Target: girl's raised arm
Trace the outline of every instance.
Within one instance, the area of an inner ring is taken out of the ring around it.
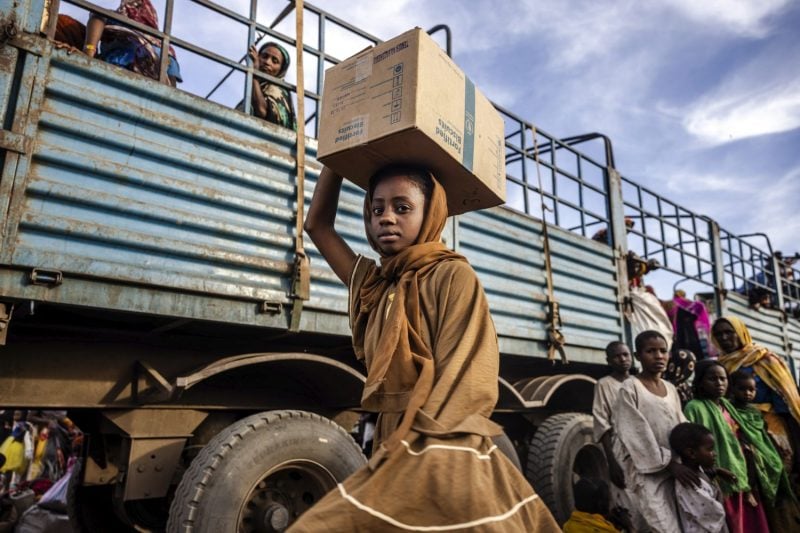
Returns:
[[[336,231],[334,225],[342,179],[343,178],[324,166],[316,186],[304,225],[305,230],[335,273],[343,282],[347,285],[356,259],[356,254]]]

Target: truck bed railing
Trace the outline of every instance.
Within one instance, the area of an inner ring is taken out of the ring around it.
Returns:
[[[738,292],[753,299],[759,297],[765,305],[793,313],[800,313],[800,272],[794,265],[780,264],[767,240],[765,249],[751,242],[751,236],[736,235],[721,229],[715,232],[715,223],[707,217],[691,211],[621,175],[623,215],[636,223],[628,232],[626,247],[643,258],[658,260],[663,270],[678,277],[676,284],[692,281],[706,287]],[[589,239],[602,229],[625,224],[625,220],[612,220],[609,190],[609,171],[616,172],[613,150],[607,136],[595,133],[558,138],[496,104],[506,123],[507,207],[544,220]],[[314,82],[307,84],[305,130],[308,135],[317,137],[320,101],[325,69],[341,60],[331,52],[330,34],[365,45],[379,43],[380,39],[309,3],[304,3],[307,37],[304,41],[305,63],[315,70]],[[172,17],[176,0],[165,0],[164,15],[160,30],[155,30],[85,0],[61,0],[67,4],[122,22],[162,41],[163,49],[172,45],[230,69],[204,96],[211,98],[232,78],[241,83],[245,111],[249,113],[253,76],[276,83],[295,93],[294,84],[255,71],[245,53],[237,59],[227,57],[207,48],[172,35]],[[246,51],[249,43],[276,40],[294,52],[296,41],[293,35],[276,30],[293,11],[294,3],[289,0],[268,26],[255,20],[259,10],[259,0],[250,0],[248,16],[207,0],[184,0],[207,9],[210,15],[233,21],[243,27],[241,50]],[[595,158],[575,146],[594,148],[592,142],[598,140],[603,143]],[[59,10],[57,0],[51,8],[54,15]],[[447,31],[447,47],[451,47],[451,35]],[[609,245],[613,232],[607,231]],[[438,24],[430,32],[442,30]],[[351,53],[361,48],[354,44]],[[184,72],[187,78],[196,73]]]

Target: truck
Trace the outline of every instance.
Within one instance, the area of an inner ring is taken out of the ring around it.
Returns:
[[[299,90],[307,110],[299,121],[303,136],[215,102],[61,47],[53,41],[59,9],[69,5],[116,19],[155,38],[230,69],[243,79],[247,111],[253,68],[171,34],[173,0],[166,0],[163,28],[155,30],[84,0],[0,0],[0,204],[2,225],[0,259],[0,404],[5,408],[66,410],[86,436],[80,459],[70,475],[68,510],[74,525],[84,531],[280,531],[365,461],[360,441],[360,396],[366,373],[353,356],[348,320],[346,290],[302,233],[302,218],[322,166],[314,159],[324,67],[341,60],[326,51],[326,35],[344,33],[372,44],[380,40],[314,5],[289,2],[278,18],[299,14],[316,29],[314,43],[256,21],[256,0],[247,16],[209,0],[190,0],[214,15],[243,26],[250,42],[264,36],[302,49],[316,73],[316,82]],[[611,140],[598,132],[559,139],[498,105],[506,125],[507,205],[450,218],[443,234],[444,243],[468,258],[486,291],[501,348],[499,398],[493,417],[506,431],[497,443],[514,459],[560,522],[572,511],[572,483],[580,476],[607,477],[606,457],[592,437],[591,406],[595,381],[606,372],[604,348],[611,340],[631,341],[628,251],[661,262],[661,276],[706,298],[713,315],[734,314],[745,320],[756,341],[784,357],[796,377],[800,361],[799,276],[774,253],[765,234],[738,235],[623,176],[616,168]],[[344,185],[336,227],[357,253],[372,255],[363,231],[361,189]],[[767,296],[758,307],[747,299],[753,287]],[[626,216],[640,223],[626,234]],[[606,228],[605,243],[590,237]]]

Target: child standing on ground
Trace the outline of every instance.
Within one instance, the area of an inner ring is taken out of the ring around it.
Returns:
[[[703,360],[696,366],[693,385],[695,398],[686,405],[685,410],[686,417],[691,421],[703,425],[711,431],[715,440],[715,450],[719,467],[731,472],[733,477],[719,480],[724,498],[723,502],[729,530],[733,533],[765,532],[769,530],[762,502],[757,490],[748,476],[747,465],[741,445],[737,436],[741,430],[733,407],[724,396],[729,385],[725,368],[716,360]]]
[[[661,379],[661,374],[666,370],[668,358],[667,340],[661,333],[650,330],[640,333],[635,340],[635,356],[641,363],[641,372],[624,383],[620,391],[615,410],[614,425],[617,435],[614,451],[615,456],[625,472],[625,482],[632,500],[644,518],[649,529],[662,533],[673,533],[680,530],[675,500],[674,479],[678,479],[687,484],[700,485],[697,473],[676,461],[669,446],[669,435],[673,428],[685,420],[677,391],[672,384]]]
[[[335,488],[291,526],[291,532],[346,531],[560,531],[547,508],[513,464],[494,445],[491,438],[503,430],[489,419],[498,395],[499,349],[484,292],[466,259],[445,247],[440,238],[447,216],[447,195],[436,179],[424,169],[392,166],[379,171],[371,178],[364,205],[364,220],[369,243],[380,256],[380,263],[355,254],[333,227],[342,179],[327,169],[322,170],[304,227],[337,276],[349,286],[350,317],[355,355],[366,364],[368,375],[361,401],[366,410],[378,412],[372,455],[369,463]]]
[[[592,413],[593,417],[594,439],[603,446],[609,467],[610,491],[611,505],[623,507],[632,515],[634,524],[637,528],[645,526],[641,517],[635,510],[627,495],[623,470],[615,458],[613,452],[613,442],[615,438],[612,417],[619,392],[624,382],[631,377],[632,356],[628,347],[623,341],[613,341],[606,346],[606,360],[611,370],[611,374],[602,378],[595,384]]]
[[[689,423],[681,423],[673,429],[670,435],[670,446],[681,458],[683,464],[696,472],[701,483],[696,487],[677,482],[675,488],[678,509],[684,533],[728,533],[725,511],[722,502],[722,496],[719,486],[709,477],[709,473],[716,477],[717,471],[715,467],[716,454],[714,437],[706,427],[699,424]]]
[[[740,369],[731,374],[729,387],[733,414],[739,425],[739,439],[745,456],[750,482],[756,485],[766,504],[764,508],[770,530],[774,532],[787,531],[800,531],[800,510],[781,457],[768,434],[763,414],[752,403],[756,396],[757,383],[752,373]]]

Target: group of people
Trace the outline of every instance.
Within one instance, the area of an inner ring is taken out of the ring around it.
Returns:
[[[607,360],[612,372],[596,384],[593,409],[595,438],[603,447],[608,458],[610,483],[607,487],[602,480],[583,480],[576,488],[576,511],[564,527],[564,531],[588,531],[577,526],[591,522],[600,531],[632,531],[734,533],[800,531],[800,507],[796,498],[800,460],[800,394],[783,359],[753,341],[744,323],[734,316],[716,319],[711,329],[711,339],[719,352],[719,357],[702,359],[694,369],[693,398],[684,404],[673,384],[663,378],[669,359],[669,342],[663,333],[652,330],[640,333],[635,340],[635,357],[642,367],[632,376],[632,357],[626,344],[614,341],[607,348]],[[591,494],[579,501],[578,494]]]
[[[83,435],[73,422],[67,417],[65,411],[39,411],[8,410],[0,412],[0,420],[3,424],[0,428],[0,498],[8,494],[30,489],[38,496],[47,491],[52,485],[66,474],[70,466],[70,459],[75,457],[82,443]]]
[[[88,55],[156,80],[160,80],[161,40],[149,34],[116,20],[92,12],[86,25],[65,14],[58,15],[54,41],[72,50],[79,50]],[[267,121],[293,130],[297,128],[292,97],[287,89],[265,78],[253,76],[251,114]],[[290,64],[290,55],[284,47],[270,40],[259,47],[251,46],[248,54],[256,71],[278,79],[284,79]],[[133,21],[159,31],[157,11],[150,0],[122,0],[115,12]],[[165,83],[173,86],[183,81],[175,49],[169,46]],[[244,112],[244,101],[236,107]]]

